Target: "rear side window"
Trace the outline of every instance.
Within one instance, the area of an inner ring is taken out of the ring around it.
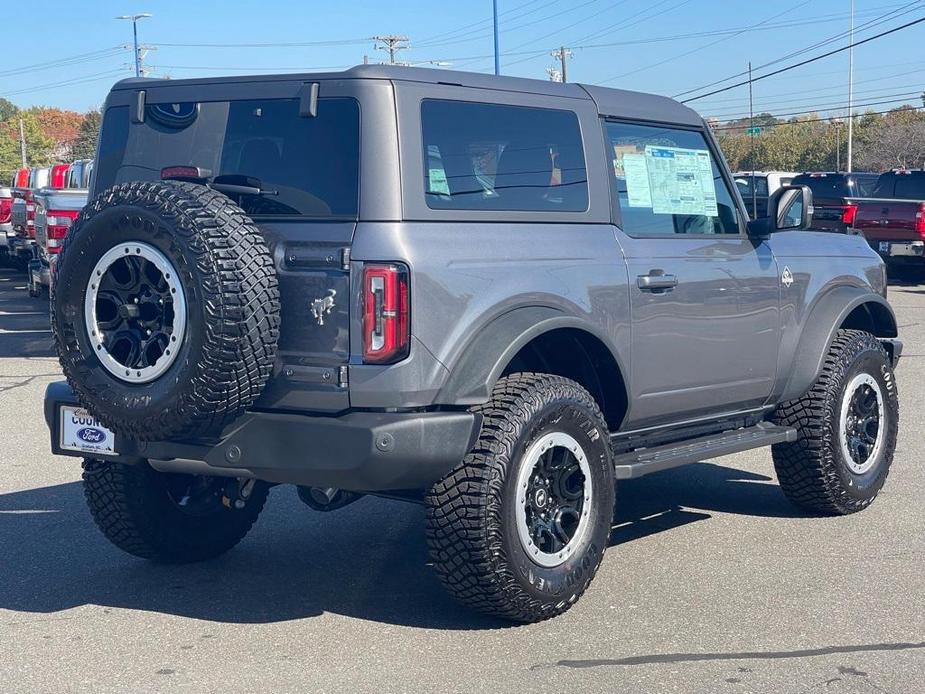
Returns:
[[[587,176],[580,129],[576,114],[569,111],[456,101],[424,100],[421,109],[424,157],[423,179],[427,205],[432,209],[582,212],[588,208]]]
[[[250,215],[290,215],[329,218],[356,217],[358,207],[359,105],[350,98],[320,98],[316,117],[299,117],[299,99],[276,99],[146,105],[144,124],[130,124],[126,106],[109,109],[103,122],[99,159],[95,173],[98,190],[121,182],[137,180],[158,180],[164,169],[195,166],[206,180],[230,183],[258,189],[259,193],[240,192],[228,194]]]
[[[916,172],[908,174],[896,174],[894,178],[895,182],[894,197],[902,199],[925,200],[925,173],[920,173]]]
[[[766,177],[740,176],[735,177],[735,183],[740,193],[744,200],[750,199],[753,193],[752,188],[754,183],[754,194],[760,197],[768,197],[768,182]]]
[[[702,132],[628,123],[606,122],[606,130],[611,148],[615,190],[623,231],[631,236],[660,236],[678,234],[739,234],[738,213],[735,202]]]

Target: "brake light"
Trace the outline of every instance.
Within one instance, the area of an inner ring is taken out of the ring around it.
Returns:
[[[854,224],[858,209],[858,205],[854,204],[850,204],[842,207],[841,222],[851,228]]]
[[[55,210],[49,210],[46,217],[46,249],[49,254],[53,255],[59,253],[64,240],[71,226],[78,215],[78,211],[65,210],[61,211]]]
[[[0,223],[5,223],[9,222],[11,218],[12,198],[0,198]]]
[[[378,265],[365,265],[363,271],[363,362],[378,364],[397,362],[408,355],[410,344],[409,288],[408,271],[402,266],[396,264]]]
[[[60,188],[64,188],[66,184],[67,172],[70,165],[54,165],[51,169],[49,177],[49,187],[58,189]]]
[[[914,229],[925,242],[925,203],[920,203],[918,211],[916,212]]]

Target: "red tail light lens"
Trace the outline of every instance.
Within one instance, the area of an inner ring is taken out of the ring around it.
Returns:
[[[69,166],[67,165],[56,165],[52,167],[49,177],[49,187],[58,189],[59,188],[64,188],[66,184],[67,173]]]
[[[78,212],[69,210],[65,211],[49,210],[46,217],[46,249],[48,253],[53,255],[59,253],[64,239],[77,216]]]
[[[12,198],[0,198],[0,223],[7,223],[11,220]]]
[[[915,230],[925,242],[925,203],[921,203],[916,214],[915,226]]]
[[[842,207],[841,221],[849,227],[853,226],[858,209],[858,205],[852,204]]]
[[[363,357],[365,363],[380,364],[396,362],[408,356],[410,344],[409,285],[407,269],[397,264],[377,265],[364,265],[363,274]]]

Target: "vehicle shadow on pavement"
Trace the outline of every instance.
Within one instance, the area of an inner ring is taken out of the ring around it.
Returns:
[[[743,515],[770,517],[802,517],[806,515],[787,500],[778,485],[768,476],[711,463],[699,463],[657,473],[635,480],[629,480],[618,485],[614,527],[611,536],[611,545],[621,544],[688,524],[712,518],[710,511]]]
[[[54,356],[53,338],[51,333],[47,297],[41,299],[29,297],[25,287],[26,281],[25,276],[8,269],[0,269],[0,358],[49,357]]]
[[[0,609],[29,613],[52,613],[86,605],[144,610],[225,623],[269,623],[308,618],[328,612],[378,622],[435,629],[496,629],[511,624],[480,616],[453,602],[442,590],[428,564],[421,507],[369,497],[332,514],[317,513],[301,505],[291,487],[273,488],[267,507],[251,534],[235,549],[215,561],[182,566],[161,565],[129,557],[109,544],[95,528],[83,501],[81,484],[76,482],[0,495]],[[623,543],[711,517],[708,511],[775,516],[797,515],[774,484],[767,484],[767,477],[711,464],[700,464],[621,484],[612,543]]]

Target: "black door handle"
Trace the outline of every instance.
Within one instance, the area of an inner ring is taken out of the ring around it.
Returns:
[[[657,274],[651,273],[647,275],[641,275],[637,277],[637,285],[642,291],[665,290],[672,289],[678,285],[678,280],[676,276],[671,274]]]

